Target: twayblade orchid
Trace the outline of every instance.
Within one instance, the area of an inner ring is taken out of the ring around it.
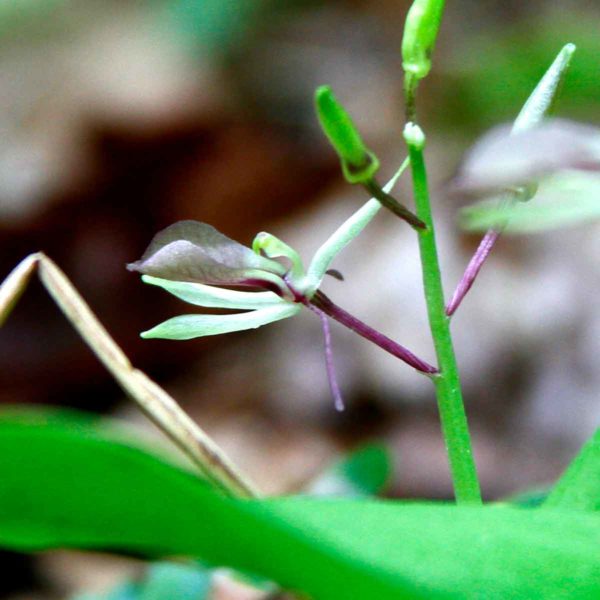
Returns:
[[[192,221],[183,221],[170,226],[157,234],[140,260],[128,265],[128,270],[140,272],[145,283],[159,286],[182,300],[197,306],[243,311],[222,315],[183,315],[172,318],[141,334],[145,338],[158,338],[180,340],[252,329],[296,315],[304,306],[319,316],[324,332],[327,372],[336,408],[341,411],[344,407],[334,370],[328,316],[336,320],[405,362],[422,373],[433,377],[438,370],[414,355],[408,350],[338,307],[318,289],[333,259],[372,219],[382,206],[373,198],[346,221],[318,250],[309,268],[305,270],[300,256],[295,250],[272,234],[261,232],[255,238],[251,249],[227,237],[208,224]],[[385,188],[390,190],[407,165],[406,161]]]

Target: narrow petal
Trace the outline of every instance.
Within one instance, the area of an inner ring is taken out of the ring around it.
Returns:
[[[244,313],[228,315],[183,315],[168,320],[141,334],[142,338],[157,338],[179,340],[185,340],[200,337],[258,328],[263,325],[290,317],[300,311],[301,305],[281,301],[280,305],[270,307]]]
[[[252,292],[236,291],[198,283],[173,281],[145,275],[141,279],[146,283],[160,287],[186,302],[199,306],[211,308],[238,309],[256,309],[270,306],[276,304],[281,304],[281,298],[276,294],[270,291],[262,292]]]

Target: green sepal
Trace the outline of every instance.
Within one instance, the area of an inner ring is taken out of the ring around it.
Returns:
[[[561,50],[523,106],[513,125],[512,132],[516,133],[538,125],[543,119],[549,116],[552,112],[558,97],[576,47],[573,43],[568,43]]]
[[[167,280],[143,274],[142,279],[144,283],[160,287],[180,299],[193,305],[212,308],[251,310],[270,306],[281,303],[281,297],[270,291],[261,292],[232,290],[198,283]]]
[[[427,76],[431,68],[431,58],[437,37],[445,2],[441,0],[415,0],[408,12],[406,20],[402,45],[403,70],[419,80]]]
[[[254,329],[273,322],[290,317],[298,313],[301,308],[301,304],[294,304],[281,300],[280,304],[248,312],[224,315],[207,315],[203,314],[183,315],[172,318],[139,335],[145,339],[152,338],[179,340],[184,340],[245,330]]]
[[[367,148],[362,139],[349,114],[336,98],[329,86],[320,86],[315,93],[316,110],[319,121],[324,132],[340,158],[344,176],[349,183],[363,183],[371,179],[379,168],[380,164],[375,154]]]

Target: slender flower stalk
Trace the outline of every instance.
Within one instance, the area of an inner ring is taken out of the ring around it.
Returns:
[[[457,503],[481,503],[481,494],[461,389],[460,379],[449,326],[449,320],[445,313],[445,304],[434,228],[430,205],[426,170],[423,154],[425,137],[418,125],[407,123],[404,134],[409,152],[413,182],[415,203],[417,214],[427,225],[427,229],[419,232],[418,236],[424,289],[430,327],[434,343],[440,373],[434,380],[441,423],[449,460]]]
[[[426,229],[426,224],[413,213],[388,193],[378,184],[373,177],[364,183],[363,187],[386,208],[409,224],[414,230]]]
[[[364,338],[370,341],[392,355],[398,358],[419,372],[432,377],[438,373],[438,369],[418,357],[409,350],[350,314],[340,307],[335,304],[321,291],[317,291],[310,301],[310,303],[332,318]]]

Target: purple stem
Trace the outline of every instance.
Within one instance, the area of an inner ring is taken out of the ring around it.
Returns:
[[[490,229],[486,233],[469,263],[451,299],[446,308],[446,315],[451,316],[453,315],[472,286],[478,274],[500,235],[500,231]]]
[[[321,310],[314,305],[308,304],[308,308],[318,315],[321,321],[325,345],[325,349],[326,367],[331,393],[334,399],[334,403],[335,409],[339,412],[344,411],[345,406],[337,380],[333,359],[333,355],[331,339],[331,334],[327,315]]]
[[[326,296],[318,290],[310,301],[310,303],[332,318],[355,332],[366,339],[374,343],[389,353],[398,358],[420,372],[429,375],[433,375],[439,373],[438,369],[419,358],[407,349],[383,334],[367,325],[344,310],[340,307],[336,305]]]

